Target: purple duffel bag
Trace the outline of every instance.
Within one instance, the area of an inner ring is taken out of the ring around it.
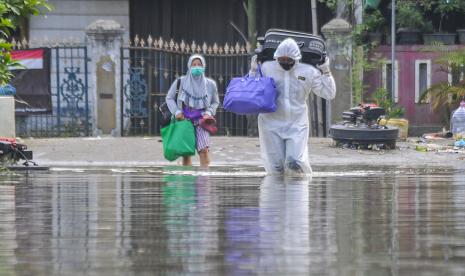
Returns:
[[[223,107],[227,111],[238,114],[249,114],[268,113],[276,111],[276,99],[277,95],[275,83],[272,78],[263,76],[259,64],[258,69],[261,77],[251,77],[247,75],[243,77],[233,78],[227,86],[226,93],[223,103]]]

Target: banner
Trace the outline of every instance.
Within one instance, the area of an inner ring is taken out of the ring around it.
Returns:
[[[15,110],[17,115],[35,113],[48,113],[52,112],[51,93],[50,68],[51,58],[51,50],[48,48],[42,48],[40,49],[33,49],[12,51],[12,58],[23,66],[22,68],[18,67],[9,68],[14,75],[14,77],[10,83],[16,88],[16,99],[18,100],[15,105]]]

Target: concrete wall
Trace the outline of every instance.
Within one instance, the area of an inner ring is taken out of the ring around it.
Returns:
[[[85,32],[85,28],[91,23],[99,19],[112,19],[120,23],[125,29],[124,39],[129,38],[129,0],[50,0],[49,2],[54,6],[54,10],[43,17],[31,17],[30,22],[30,30],[29,35],[32,42],[39,40],[40,41],[44,39],[61,41],[65,39],[72,39],[82,42],[86,40]]]
[[[14,102],[14,98],[11,96],[0,96],[0,116],[1,120],[0,125],[0,137],[4,137],[15,138],[15,119]]]
[[[54,45],[53,41],[62,44],[68,42],[76,42],[79,44],[87,44],[88,57],[91,58],[91,54],[92,50],[89,46],[89,39],[86,35],[86,28],[92,23],[99,19],[108,20],[113,20],[121,24],[124,29],[123,37],[125,41],[129,41],[129,0],[49,0],[48,2],[54,7],[53,11],[44,16],[30,18],[29,31],[30,48]],[[60,81],[66,78],[65,67],[73,66],[80,67],[81,72],[78,76],[84,83],[84,69],[83,50],[60,49],[59,59],[60,77]],[[52,49],[51,56],[51,85],[52,95],[57,95],[57,54],[56,49]],[[95,86],[93,77],[95,73],[91,64],[97,61],[91,61],[88,65],[88,86],[89,108],[90,112],[94,108],[93,93]],[[48,125],[54,124],[56,120],[49,121],[44,117],[38,117],[30,116],[25,118],[25,125],[30,127]],[[57,105],[55,96],[52,96],[52,103],[55,115]],[[75,58],[71,60],[71,55]],[[90,116],[92,120],[92,112]]]

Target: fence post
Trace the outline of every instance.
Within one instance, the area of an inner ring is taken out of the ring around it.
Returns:
[[[120,49],[122,45],[122,37],[124,30],[121,24],[113,20],[97,20],[89,25],[86,30],[87,37],[89,38],[89,56],[91,61],[89,68],[90,78],[88,90],[90,94],[89,98],[91,107],[92,132],[94,136],[103,135],[121,136],[122,131],[120,126],[121,114],[122,111],[120,106],[121,94],[121,82]]]
[[[326,40],[328,56],[330,58],[331,70],[335,80],[337,89],[336,98],[332,100],[330,104],[327,108],[327,123],[333,123],[342,119],[342,111],[349,109],[352,105],[352,44],[350,34],[352,26],[348,22],[340,18],[335,18],[325,25],[323,26],[321,30]]]

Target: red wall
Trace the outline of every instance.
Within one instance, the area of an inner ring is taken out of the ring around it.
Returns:
[[[442,115],[439,113],[434,113],[431,109],[430,104],[425,104],[415,103],[415,60],[431,60],[431,85],[438,82],[447,81],[448,77],[447,73],[439,71],[440,67],[436,62],[437,58],[441,56],[445,52],[433,51],[433,47],[429,47],[425,45],[396,45],[396,58],[399,67],[398,78],[398,92],[399,98],[398,105],[405,107],[405,118],[408,119],[411,126],[437,126],[442,124]],[[375,88],[382,87],[382,68],[368,72],[364,74],[364,84],[368,86],[366,90],[368,99]],[[371,53],[371,57],[380,56],[391,61],[391,47],[388,45],[381,45]],[[443,46],[450,50],[454,50],[464,46],[452,45],[450,46]],[[421,97],[422,91],[419,92]]]

